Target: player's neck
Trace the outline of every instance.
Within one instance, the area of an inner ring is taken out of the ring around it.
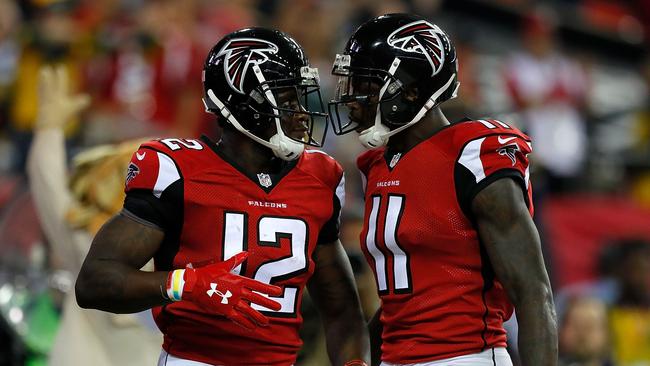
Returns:
[[[418,122],[412,126],[389,138],[388,146],[391,150],[400,151],[408,151],[421,142],[429,138],[446,126],[450,124],[439,107],[431,110]]]
[[[274,173],[281,168],[281,164],[270,149],[237,132],[224,132],[221,139],[218,144],[221,152],[234,162],[248,174],[256,174],[261,172],[268,173]]]

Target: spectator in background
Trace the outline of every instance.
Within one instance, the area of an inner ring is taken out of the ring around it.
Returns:
[[[10,101],[10,91],[13,84],[18,65],[19,51],[19,46],[16,37],[20,15],[17,6],[13,0],[0,0],[0,132],[6,127],[8,115],[8,109]]]
[[[609,359],[609,353],[607,311],[606,304],[596,298],[584,297],[575,297],[569,300],[564,313],[560,316],[559,333],[560,366],[609,366],[613,365]]]
[[[325,2],[309,1],[300,2],[288,1],[283,1],[278,4],[276,12],[276,22],[275,26],[296,38],[305,48],[308,51],[313,63],[318,66],[323,66],[327,65],[325,69],[330,67],[329,62],[334,44],[333,43],[335,34],[331,30],[338,29],[343,19],[335,11],[337,4]],[[309,27],[305,27],[304,24],[309,24]]]
[[[602,247],[598,256],[596,278],[586,281],[574,283],[564,287],[557,293],[555,300],[556,310],[561,314],[566,313],[568,308],[573,300],[577,298],[592,298],[602,302],[608,307],[612,306],[619,297],[619,283],[617,276],[618,266],[620,266],[621,250],[621,246],[616,243],[606,243]]]
[[[612,342],[615,360],[618,365],[650,365],[650,242],[639,240],[626,240],[619,243],[620,253],[620,258],[617,268],[616,274],[619,290],[617,300],[610,310],[609,317],[612,334]]]
[[[522,114],[523,128],[535,142],[535,159],[544,168],[549,190],[553,192],[569,190],[574,187],[582,171],[588,147],[586,122],[583,114],[588,83],[585,71],[575,62],[558,50],[556,46],[554,28],[551,20],[539,12],[523,18],[523,44],[524,50],[511,56],[506,65],[505,74],[508,89],[515,107]]]
[[[603,247],[599,260],[599,277],[594,281],[579,283],[563,288],[556,300],[557,309],[561,319],[560,336],[560,350],[566,365],[592,365],[585,360],[590,360],[597,365],[650,365],[650,245],[647,241],[634,239],[624,239],[613,242]],[[600,323],[600,306],[608,308],[609,334],[606,341],[611,351],[608,358],[603,348],[597,346],[602,340],[597,327],[589,322]]]
[[[62,4],[57,4],[38,9],[38,14],[31,25],[32,36],[30,41],[21,52],[15,83],[15,90],[10,112],[10,128],[12,142],[14,146],[13,167],[14,172],[20,173],[24,172],[27,153],[32,137],[32,133],[38,109],[36,91],[37,80],[40,66],[51,63],[59,63],[65,65],[70,76],[71,84],[78,84],[80,76],[78,72],[80,64],[79,59],[73,51],[78,34],[68,8]],[[66,124],[65,131],[68,138],[78,132],[76,123]]]
[[[209,46],[204,44],[209,35],[210,45],[221,34],[204,19],[203,8],[195,1],[180,2],[165,0],[138,4],[123,4],[115,10],[106,12],[104,24],[98,26],[93,40],[94,48],[86,68],[85,79],[88,90],[94,97],[95,104],[89,130],[90,139],[103,143],[146,135],[164,136],[168,135],[193,136],[205,133],[212,137],[217,133],[207,114],[202,112],[201,94],[196,91],[201,79],[201,66],[202,55]],[[84,24],[93,22],[84,18],[80,22]]]
[[[642,61],[640,67],[640,73],[645,84],[646,88],[645,96],[643,104],[635,115],[635,121],[633,137],[634,144],[630,152],[630,156],[626,159],[628,172],[631,182],[631,191],[634,198],[642,205],[646,207],[650,207],[650,51],[648,51]],[[650,1],[648,1],[648,7],[650,11]]]
[[[201,80],[201,66],[205,49],[197,42],[196,25],[197,14],[200,10],[197,1],[171,1],[167,0],[160,3],[147,4],[148,7],[161,6],[161,17],[148,25],[145,29],[147,33],[153,36],[159,47],[153,66],[154,75],[153,80],[153,94],[155,105],[155,112],[152,118],[171,134],[181,136],[193,136],[200,135],[208,125],[212,125],[211,120],[206,113],[202,113],[201,93],[198,92]]]
[[[93,112],[88,124],[91,143],[105,143],[148,134],[163,135],[166,129],[171,129],[175,102],[157,98],[160,94],[168,93],[170,97],[178,95],[174,91],[161,89],[162,69],[155,66],[163,64],[164,51],[160,43],[160,29],[168,23],[163,2],[149,2],[136,9],[121,7],[108,12],[105,22],[98,27],[93,38],[93,52],[86,66],[85,80],[86,88],[94,100]]]
[[[50,68],[43,68],[40,74],[39,112],[34,131],[34,139],[29,151],[27,170],[31,190],[40,220],[55,256],[62,261],[64,269],[76,276],[90,245],[92,237],[107,218],[119,210],[123,200],[123,173],[126,169],[133,150],[140,142],[130,142],[120,146],[106,147],[86,152],[83,161],[74,172],[71,191],[66,187],[67,173],[64,134],[65,126],[89,101],[87,96],[70,94],[68,77],[63,66],[59,66],[55,71]],[[146,325],[151,316],[148,312],[136,315],[116,315],[100,312],[82,311],[76,304],[74,294],[70,292],[64,300],[62,320],[50,355],[49,364],[53,366],[84,366],[143,365],[150,364],[158,356],[162,338],[150,319],[150,328]]]

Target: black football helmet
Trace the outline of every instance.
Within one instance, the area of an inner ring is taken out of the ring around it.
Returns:
[[[456,96],[459,85],[457,78],[457,58],[455,50],[447,34],[436,25],[419,16],[407,14],[387,14],[373,19],[360,26],[350,38],[343,53],[337,55],[333,67],[332,74],[339,77],[335,98],[328,104],[334,132],[338,135],[345,134],[358,128],[358,123],[349,119],[348,113],[340,110],[352,102],[365,103],[373,109],[376,104],[375,125],[359,133],[360,140],[367,148],[375,148],[386,144],[390,136],[416,123],[432,108]],[[409,100],[403,93],[409,87],[417,90],[417,100]]]
[[[292,160],[298,158],[304,149],[304,145],[322,146],[327,128],[328,115],[324,108],[320,93],[318,69],[311,67],[301,46],[293,39],[280,31],[262,28],[248,28],[228,34],[212,48],[205,61],[203,75],[204,96],[203,100],[207,111],[222,117],[225,121],[255,141],[272,149],[275,155],[285,160]],[[288,131],[281,121],[299,116],[302,126],[296,137],[296,131]],[[274,123],[277,133],[268,138],[269,127]]]

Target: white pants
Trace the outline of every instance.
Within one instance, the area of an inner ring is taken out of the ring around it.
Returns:
[[[163,349],[160,354],[158,362],[158,366],[214,366],[212,365],[201,362],[183,359],[173,356],[169,354]]]
[[[183,359],[173,356],[169,354],[163,349],[160,354],[158,362],[158,366],[214,366],[212,365],[201,362]]]
[[[401,365],[384,362],[381,362],[380,366],[512,366],[512,362],[505,348],[492,348],[479,353],[465,355],[441,360],[412,364],[405,364]]]

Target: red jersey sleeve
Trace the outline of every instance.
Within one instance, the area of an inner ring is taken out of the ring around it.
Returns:
[[[366,189],[368,172],[370,171],[370,168],[375,161],[383,155],[385,149],[381,148],[383,149],[370,150],[363,153],[357,158],[357,166],[360,172],[361,176],[363,192],[365,193]]]
[[[133,190],[150,190],[158,199],[164,191],[173,183],[181,179],[181,176],[177,166],[170,156],[155,149],[157,142],[149,142],[144,144],[134,153],[128,166],[127,174],[125,184],[125,194]]]
[[[160,142],[152,141],[143,144],[133,155],[127,169],[125,184],[125,191],[126,195],[123,208],[125,213],[135,218],[158,227],[168,232],[176,229],[177,224],[182,216],[183,181],[177,165],[170,155],[161,152]]]
[[[332,198],[333,205],[332,214],[330,218],[323,226],[320,231],[317,243],[322,244],[332,243],[339,238],[341,211],[345,203],[345,176],[342,166],[333,158],[323,151],[312,149],[307,149],[305,158],[313,159],[315,163],[303,168],[315,176],[331,189],[333,193]]]
[[[510,177],[520,184],[528,206],[532,214],[531,188],[529,178],[529,163],[528,156],[532,151],[532,145],[530,140],[527,136],[515,129],[505,130],[501,129],[498,133],[492,133],[477,137],[468,141],[462,148],[456,163],[454,176],[457,196],[460,206],[466,214],[470,213],[471,203],[476,194],[493,182],[504,177]]]
[[[362,174],[367,175],[367,174],[372,163],[376,158],[377,154],[377,151],[381,150],[383,152],[383,148],[378,150],[371,150],[363,152],[362,154],[358,156],[357,161],[357,166],[359,170],[360,170]]]

